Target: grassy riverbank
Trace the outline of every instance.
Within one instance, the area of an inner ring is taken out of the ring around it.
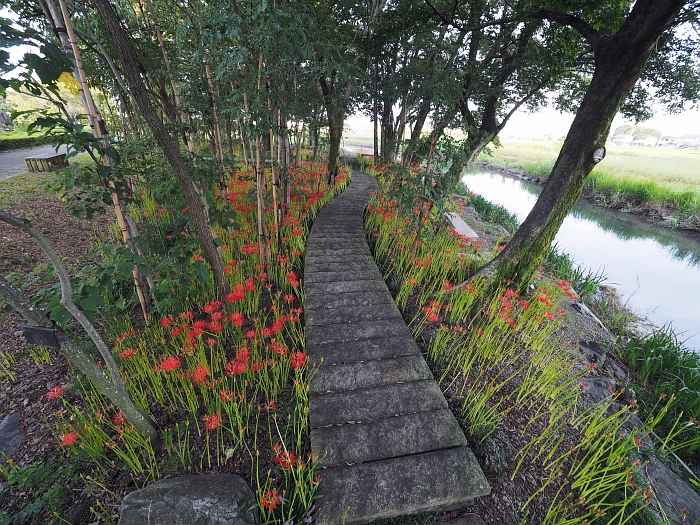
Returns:
[[[693,229],[700,229],[700,150],[678,150],[662,148],[628,147],[608,146],[606,158],[593,170],[586,184],[586,192],[597,204],[627,211],[636,211],[661,220],[669,226]],[[548,178],[557,156],[561,143],[531,142],[510,142],[492,150],[492,156],[481,154],[477,160],[510,169],[520,169],[543,180]]]

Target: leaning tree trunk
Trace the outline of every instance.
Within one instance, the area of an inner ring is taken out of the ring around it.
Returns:
[[[126,79],[139,109],[171,166],[186,199],[194,228],[202,247],[205,258],[210,266],[219,296],[223,298],[229,293],[229,284],[223,270],[223,262],[210,234],[203,210],[186,167],[180,154],[179,145],[171,138],[151,104],[146,86],[140,72],[145,71],[125,33],[121,26],[120,22],[108,0],[94,0],[94,5],[103,22],[122,64]]]
[[[684,4],[682,0],[646,0],[638,2],[619,31],[609,40],[594,40],[595,70],[591,83],[581,103],[549,178],[535,206],[511,240],[498,256],[479,270],[477,276],[488,278],[492,290],[501,285],[505,279],[512,280],[520,290],[527,286],[547,252],[564,219],[581,195],[586,180],[592,169],[603,157],[612,119],[640,76],[660,36],[667,28]]]

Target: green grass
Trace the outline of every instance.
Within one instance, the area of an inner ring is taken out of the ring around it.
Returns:
[[[691,215],[700,215],[700,150],[677,150],[661,148],[607,146],[607,157],[593,170],[587,182],[587,188],[592,191],[601,204],[617,207],[634,206],[656,203],[672,208],[676,212],[676,221],[672,225],[683,225],[683,222],[693,221]],[[500,148],[493,148],[491,157],[483,153],[478,160],[489,162],[500,166],[518,168],[542,178],[548,178],[562,143],[521,142],[517,143],[506,143]]]

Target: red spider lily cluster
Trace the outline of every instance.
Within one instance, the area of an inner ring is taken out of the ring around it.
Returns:
[[[135,330],[128,322],[114,341],[113,351],[119,363],[123,384],[144,414],[188,414],[162,430],[167,454],[181,459],[184,468],[204,469],[213,463],[222,468],[233,456],[250,452],[252,460],[264,452],[271,455],[269,460],[285,472],[282,480],[271,480],[260,474],[259,505],[269,519],[279,514],[284,522],[303,517],[311,506],[313,492],[320,479],[313,472],[313,462],[303,461],[308,409],[307,357],[302,346],[300,267],[309,215],[333,195],[323,185],[325,165],[290,169],[292,180],[291,202],[280,224],[280,245],[275,237],[269,243],[270,261],[261,261],[257,238],[255,206],[248,200],[255,182],[250,171],[235,174],[214,205],[229,206],[236,213],[235,228],[215,226],[231,294],[212,300],[212,285],[194,282],[187,310],[163,317],[146,329]],[[101,396],[86,395],[82,409],[63,404],[70,418],[59,418],[57,437],[63,447],[77,445],[98,465],[119,461],[136,480],[159,479],[158,454],[144,437],[137,434],[122,413],[117,411]],[[270,436],[271,446],[255,448],[262,423],[268,429],[280,424],[287,425],[282,453],[271,447],[281,438]],[[46,394],[48,400],[60,399],[64,392],[59,385]],[[274,214],[269,209],[265,218],[269,232],[274,230]],[[189,264],[202,266],[203,256],[195,252],[189,259]],[[175,242],[191,247],[187,230]],[[152,214],[152,220],[167,221],[168,213]],[[345,184],[347,174],[336,177],[337,190]],[[202,455],[198,461],[190,456],[196,452]],[[290,494],[289,502],[281,494]]]

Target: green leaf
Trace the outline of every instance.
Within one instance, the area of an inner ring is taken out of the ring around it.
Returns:
[[[81,309],[85,312],[92,311],[96,310],[98,305],[96,299],[92,297],[88,297],[80,301],[79,305]]]

